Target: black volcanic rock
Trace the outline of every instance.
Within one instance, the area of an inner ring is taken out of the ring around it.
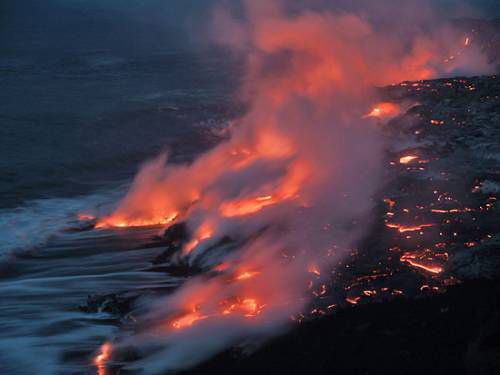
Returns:
[[[500,188],[500,76],[489,76],[409,82],[381,89],[383,100],[415,104],[400,116],[381,126],[389,145],[384,179],[387,183],[376,198],[379,203],[374,211],[375,220],[369,232],[350,257],[337,264],[331,280],[324,282],[327,294],[313,300],[309,309],[291,331],[258,347],[240,346],[229,350],[183,374],[329,374],[468,374],[495,375],[500,373],[500,289],[499,260],[500,216],[498,198]],[[172,226],[155,241],[155,246],[164,247],[162,253],[152,260],[153,266],[149,271],[160,272],[173,276],[189,277],[207,271],[201,265],[183,263],[176,256],[190,235],[184,222]],[[119,295],[92,296],[82,310],[90,312],[107,311],[117,317],[127,314],[134,307]],[[422,261],[439,262],[444,271],[437,274],[414,267],[400,259],[407,251],[423,253]],[[386,223],[431,223],[432,227],[413,233],[402,233],[387,227]],[[407,165],[399,163],[399,158],[407,154],[418,154],[418,160]],[[216,251],[223,245],[239,246],[228,238],[206,251]],[[389,216],[385,197],[395,202]],[[355,306],[346,298],[360,298]],[[325,306],[334,304],[335,308],[329,311]],[[367,291],[377,291],[372,295],[363,294]]]
[[[499,238],[493,238],[493,239],[477,246],[472,248],[461,249],[452,255],[449,266],[455,275],[461,279],[469,279],[488,278],[492,279],[496,278],[500,278],[500,242]]]
[[[372,304],[344,310],[330,316],[300,324],[292,331],[271,341],[249,355],[243,354],[244,348],[229,350],[193,369],[183,372],[182,375],[233,374],[243,375],[268,374],[337,374],[341,375],[390,374],[488,375],[500,374],[500,279],[492,281],[475,281],[451,288],[445,294],[417,300],[402,298],[392,302]]]
[[[180,222],[172,225],[168,228],[162,236],[156,238],[155,246],[163,245],[167,248],[152,261],[153,264],[156,265],[164,263],[170,260],[172,256],[176,253],[181,250],[182,246],[189,238],[189,234],[187,226],[185,222]]]
[[[117,293],[88,296],[86,303],[80,306],[80,310],[88,313],[107,312],[116,316],[123,316],[128,313],[131,309],[132,304],[138,296],[137,294],[127,293],[118,294]]]

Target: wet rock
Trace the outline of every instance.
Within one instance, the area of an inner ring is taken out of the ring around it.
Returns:
[[[161,238],[162,241],[166,241],[170,243],[178,243],[183,242],[188,240],[189,236],[189,233],[186,222],[179,222],[181,223],[176,223],[172,225],[166,230]]]
[[[166,263],[171,260],[172,256],[178,252],[182,249],[182,245],[189,239],[189,234],[186,222],[180,222],[172,225],[165,231],[163,235],[155,238],[155,247],[160,246],[166,246],[165,250],[155,258],[151,261],[155,265]]]
[[[148,271],[155,272],[162,272],[168,274],[169,276],[180,277],[188,277],[200,274],[205,270],[195,265],[192,265],[182,262],[179,263],[170,263],[158,265],[152,267],[148,269]],[[161,256],[166,256],[164,252]],[[158,261],[157,257],[154,261]]]
[[[91,313],[106,312],[119,317],[122,317],[131,311],[133,302],[138,298],[139,294],[125,293],[120,294],[116,293],[112,293],[110,294],[96,295],[88,296],[86,303],[79,307],[81,311]]]

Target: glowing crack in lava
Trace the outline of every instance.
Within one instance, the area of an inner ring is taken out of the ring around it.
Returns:
[[[264,306],[258,304],[257,300],[252,298],[246,298],[241,300],[237,299],[231,302],[225,301],[221,305],[221,310],[210,315],[202,315],[196,308],[191,312],[178,318],[171,322],[172,327],[177,330],[192,326],[196,323],[203,320],[213,318],[220,318],[225,315],[236,314],[240,314],[247,318],[256,317]]]
[[[425,228],[434,226],[434,224],[426,224],[414,225],[410,225],[394,224],[388,223],[385,225],[389,228],[397,229],[400,233],[419,231],[423,230]]]
[[[369,227],[374,194],[379,188],[383,141],[370,116],[386,120],[399,113],[399,107],[389,103],[372,108],[369,116],[359,116],[370,108],[378,87],[408,80],[419,80],[435,76],[450,48],[444,41],[426,34],[413,36],[411,40],[398,40],[396,29],[381,31],[366,18],[344,12],[303,10],[291,12],[279,1],[244,0],[245,18],[233,16],[227,6],[218,8],[214,17],[214,33],[219,42],[247,57],[241,93],[250,103],[245,114],[234,120],[227,139],[189,164],[170,165],[164,155],[146,164],[135,178],[130,190],[114,212],[99,221],[98,228],[162,224],[166,226],[182,219],[191,237],[171,260],[210,269],[210,274],[191,277],[174,292],[151,303],[140,330],[123,341],[127,344],[157,343],[160,348],[143,361],[146,373],[163,373],[191,365],[250,336],[264,336],[275,333],[288,324],[292,315],[297,315],[307,307],[311,293],[307,287],[312,279],[321,283],[337,263],[356,243]],[[385,224],[401,232],[419,231],[434,224],[415,225]],[[350,305],[358,303],[358,297],[348,297]],[[315,293],[322,296],[327,290],[323,288]]]
[[[401,262],[405,263],[405,262],[412,266],[413,267],[421,269],[434,274],[438,274],[443,272],[444,270],[441,266],[435,265],[426,265],[426,264],[419,261],[417,256],[413,254],[409,253],[405,253],[400,259]]]
[[[418,156],[414,155],[406,155],[408,156],[404,156],[399,159],[400,164],[407,164],[412,162],[413,161],[418,159]]]

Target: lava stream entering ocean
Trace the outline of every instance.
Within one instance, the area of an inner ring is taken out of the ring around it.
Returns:
[[[378,87],[408,80],[422,80],[452,69],[443,62],[443,53],[450,55],[447,41],[429,34],[414,35],[408,40],[394,38],[401,23],[382,31],[371,18],[333,10],[289,9],[280,1],[244,0],[244,17],[237,17],[221,6],[215,14],[215,33],[219,42],[246,56],[246,71],[241,95],[249,95],[250,108],[231,128],[229,138],[188,165],[171,165],[164,155],[144,166],[135,179],[129,192],[113,213],[98,221],[97,228],[161,224],[167,226],[181,220],[186,223],[190,238],[175,259],[190,265],[202,260],[217,272],[190,279],[172,294],[153,303],[144,319],[147,328],[127,340],[137,344],[154,341],[163,344],[152,356],[155,364],[145,372],[150,373],[172,370],[197,362],[216,351],[254,334],[265,335],[274,333],[287,324],[291,315],[298,314],[307,306],[306,289],[312,289],[311,275],[320,282],[339,260],[347,255],[369,226],[374,194],[379,187],[383,144],[372,117],[387,120],[399,114],[400,107],[387,101],[371,108]],[[402,233],[422,230],[435,224],[408,225],[385,223]],[[436,274],[442,269],[422,265],[408,255],[400,260]],[[347,302],[356,305],[360,297],[348,297]],[[326,294],[326,286],[314,292],[319,296]],[[406,157],[399,160],[404,164],[415,159]],[[453,60],[453,67],[460,63],[459,57]]]

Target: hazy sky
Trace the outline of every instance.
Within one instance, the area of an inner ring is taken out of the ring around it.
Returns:
[[[212,5],[218,0],[0,0],[0,50],[9,48],[42,49],[69,50],[76,49],[127,49],[131,51],[180,46],[187,44],[187,35],[193,37],[193,33],[186,33],[187,29],[196,30],[197,26],[206,22]],[[500,0],[432,0],[448,16],[474,16],[500,17]],[[352,0],[348,2],[370,5],[376,4],[377,0]],[[334,0],[289,0],[294,2],[321,1],[332,3]],[[394,1],[393,11],[397,13],[397,6],[401,7],[401,1]],[[419,4],[420,0],[407,0]]]

